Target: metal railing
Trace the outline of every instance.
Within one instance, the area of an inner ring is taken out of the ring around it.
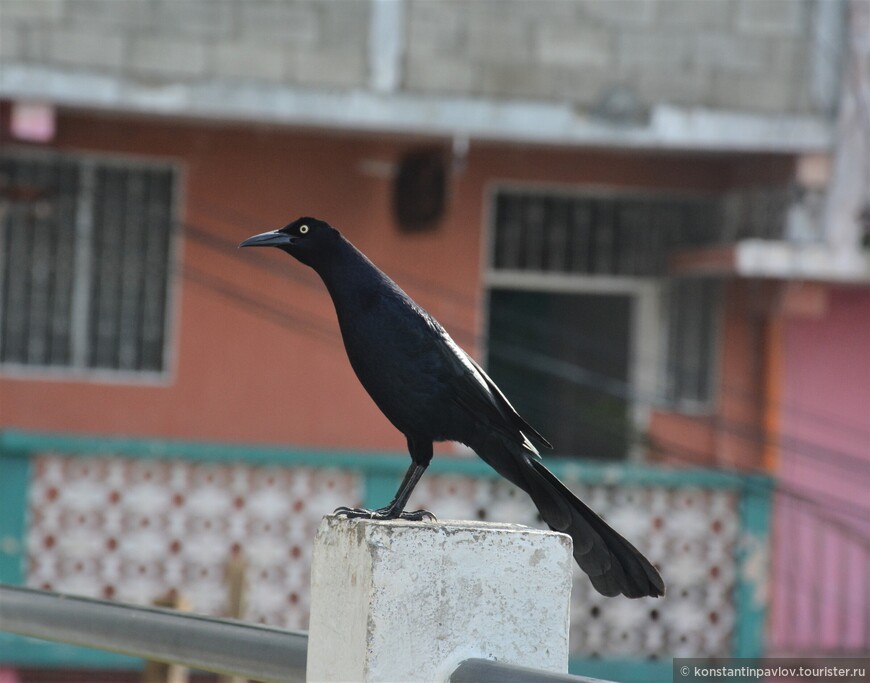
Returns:
[[[284,630],[237,621],[189,614],[166,609],[129,605],[18,587],[0,586],[0,630],[27,636],[105,650],[171,664],[178,664],[221,674],[264,681],[305,681],[308,636],[304,632]]]
[[[461,663],[448,679],[448,683],[609,683],[602,680],[568,674],[561,674],[549,672],[482,659],[469,659]]]
[[[98,649],[268,683],[305,683],[308,637],[306,632],[285,630],[237,621],[189,614],[162,608],[145,607],[73,596],[26,588],[0,585],[0,631]],[[470,659],[461,663],[449,678],[450,683],[485,683],[489,681],[504,683],[593,683],[596,679],[547,672],[481,659]]]

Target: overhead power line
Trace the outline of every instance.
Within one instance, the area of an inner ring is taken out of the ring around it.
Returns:
[[[838,415],[824,414],[786,400],[768,400],[773,406],[787,412],[792,412],[817,423],[832,426],[870,440],[870,429],[864,426],[848,422]],[[568,341],[576,348],[607,361],[616,359],[614,348],[568,334],[563,328],[553,328],[552,323],[535,320],[532,324],[526,319],[515,317],[510,323],[519,327],[546,325],[551,327],[548,333],[552,338]],[[231,239],[218,237],[198,226],[184,224],[191,237],[215,249],[238,256],[235,242]],[[267,261],[262,265],[270,272],[308,287],[320,289],[319,283],[296,272],[291,268],[285,268],[274,262]],[[471,344],[481,347],[489,343],[480,333],[455,324],[448,324],[451,334],[465,344]],[[743,401],[754,398],[745,389],[735,387],[722,378],[719,384],[724,393]],[[666,396],[651,396],[644,398],[634,397],[635,402],[657,406],[668,406],[672,403]],[[720,423],[725,429],[759,430],[756,425],[718,418]],[[439,294],[441,285],[416,277],[417,285],[430,294]],[[812,447],[825,447],[808,439],[791,435],[788,440],[794,447],[801,448],[805,445]],[[775,446],[781,445],[769,434],[759,434],[759,438],[768,439],[767,444]],[[451,297],[459,297],[467,304],[473,299],[451,290]],[[245,216],[239,212],[230,210],[232,215]],[[249,236],[238,232],[239,239]],[[230,225],[235,232],[238,226]],[[258,219],[248,217],[254,222]]]
[[[191,267],[185,267],[184,276],[218,293],[244,308],[247,312],[269,320],[299,334],[313,335],[339,345],[336,323],[330,323],[287,305],[282,305],[268,301],[260,294],[250,294],[243,291],[235,284],[215,275],[208,274]],[[562,360],[499,343],[493,343],[490,351],[526,368],[550,374],[560,378],[623,400],[648,405],[660,405],[659,401],[642,395],[627,383],[583,368]],[[747,441],[758,446],[777,444],[781,447],[789,447],[801,455],[826,464],[840,467],[854,476],[864,476],[870,474],[870,463],[853,454],[815,446],[780,435],[777,440],[762,438],[759,434],[745,431],[741,425],[733,425],[724,420],[718,420],[717,427],[730,433],[737,434]]]

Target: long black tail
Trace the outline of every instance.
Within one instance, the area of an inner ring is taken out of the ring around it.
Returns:
[[[606,596],[624,595],[630,598],[663,596],[665,589],[663,579],[654,566],[630,543],[580,500],[538,460],[527,457],[528,468],[523,472],[528,486],[523,488],[527,491],[547,524],[551,529],[569,534],[573,540],[573,555],[579,566],[590,578],[595,589]]]
[[[482,458],[502,475],[527,492],[538,509],[544,521],[552,530],[566,533],[572,537],[574,558],[580,567],[590,578],[595,590],[606,596],[624,595],[630,598],[663,596],[665,589],[664,581],[654,566],[632,545],[578,498],[533,455],[498,438],[500,448],[494,448],[496,440],[490,438],[481,450],[475,449]]]

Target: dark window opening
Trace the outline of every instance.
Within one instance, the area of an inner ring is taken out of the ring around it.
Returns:
[[[0,187],[9,190],[0,197],[0,362],[5,365],[159,373],[165,368],[166,325],[175,179],[171,168],[148,165],[105,163],[89,158],[43,156],[33,157],[13,154],[0,156]],[[16,193],[14,188],[33,188],[34,192]]]
[[[534,427],[553,443],[555,454],[614,460],[625,458],[630,443],[629,403],[627,399],[629,368],[629,334],[632,300],[627,295],[567,294],[501,289],[490,292],[488,370],[518,411]]]

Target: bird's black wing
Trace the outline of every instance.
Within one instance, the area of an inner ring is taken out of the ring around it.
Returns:
[[[494,382],[479,365],[475,360],[466,354],[466,357],[474,367],[477,372],[482,377],[491,396],[503,413],[507,415],[513,425],[523,433],[527,435],[531,435],[538,443],[548,448],[552,449],[552,444],[542,435],[535,429],[519,414]]]
[[[432,319],[441,337],[439,346],[450,370],[449,384],[450,400],[472,416],[476,421],[484,424],[492,430],[501,434],[510,440],[523,446],[533,453],[537,454],[537,450],[527,437],[532,436],[539,444],[552,449],[551,444],[536,430],[521,417],[498,387],[473,358],[458,346],[441,326]]]

